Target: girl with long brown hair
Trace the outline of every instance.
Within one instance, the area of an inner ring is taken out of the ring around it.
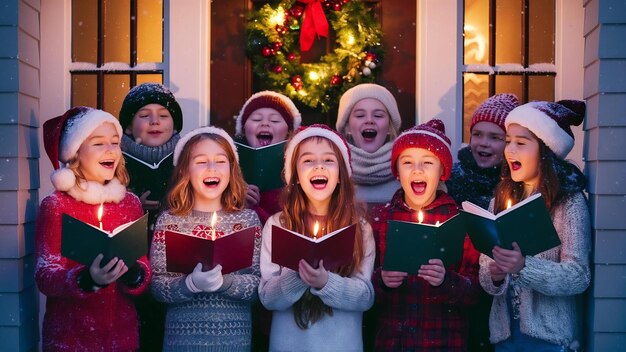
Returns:
[[[270,338],[270,350],[324,350],[359,351],[363,349],[361,332],[362,314],[373,305],[374,293],[370,279],[373,269],[375,247],[370,225],[361,217],[360,207],[355,202],[354,187],[351,181],[350,152],[344,139],[336,132],[323,125],[312,125],[297,132],[286,147],[284,173],[286,184],[282,211],[270,217],[264,228],[261,255],[261,283],[259,289],[260,299],[266,308],[273,311],[273,317]],[[330,272],[325,269],[322,260],[316,269],[301,259],[298,272],[271,262],[271,229],[274,225],[311,236],[313,225],[316,221],[320,224],[322,235],[356,223],[353,263]]]

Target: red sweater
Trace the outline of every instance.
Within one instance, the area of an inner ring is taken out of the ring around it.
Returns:
[[[416,275],[410,275],[400,287],[393,289],[386,287],[382,280],[380,267],[374,272],[372,280],[376,293],[376,304],[379,313],[377,333],[375,343],[377,351],[415,350],[422,351],[466,351],[467,318],[464,314],[467,305],[475,303],[481,288],[478,281],[478,263],[479,253],[474,249],[467,235],[464,244],[464,253],[461,261],[446,268],[446,275],[443,283],[435,288]],[[379,244],[379,253],[384,254],[386,242],[387,220],[416,221],[416,213],[404,203],[404,193],[401,188],[394,195],[390,204],[374,209],[372,217],[373,230]],[[458,213],[457,206],[452,198],[444,192],[438,191],[436,198],[431,204],[421,210],[424,212],[424,223],[429,224],[445,221]],[[381,255],[381,265],[385,257]]]
[[[78,276],[89,267],[61,256],[61,220],[64,213],[98,227],[97,212],[99,206],[77,201],[66,193],[57,191],[43,200],[40,206],[35,232],[36,256],[36,280],[39,290],[47,296],[45,317],[43,322],[42,343],[44,351],[129,351],[138,349],[138,320],[131,296],[138,295],[146,289],[151,278],[152,272],[145,256],[138,261],[144,273],[144,279],[137,287],[127,287],[119,280],[95,292],[85,292],[78,287]],[[118,204],[110,202],[104,203],[103,228],[110,231],[122,224],[135,220],[143,215],[142,207],[138,198],[131,193],[127,193]]]

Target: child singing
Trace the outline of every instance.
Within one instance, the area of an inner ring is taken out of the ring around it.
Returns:
[[[502,171],[502,180],[498,185],[490,209],[496,214],[505,209],[508,201],[518,202],[536,193],[541,193],[551,214],[553,223],[562,245],[533,256],[522,256],[524,249],[514,243],[512,250],[496,246],[493,250],[493,260],[484,254],[480,258],[480,283],[487,292],[494,296],[490,317],[490,341],[496,344],[496,351],[528,350],[559,351],[580,348],[577,334],[581,317],[576,305],[576,296],[586,290],[590,282],[589,254],[590,246],[590,219],[585,197],[582,192],[586,183],[585,177],[576,166],[564,160],[574,145],[574,136],[570,127],[582,123],[586,105],[581,101],[566,100],[554,103],[541,101],[524,104],[511,111],[505,122],[506,128],[505,161]]]
[[[107,231],[140,218],[143,214],[141,203],[135,195],[127,191],[128,178],[119,144],[123,132],[116,118],[103,111],[85,107],[73,107],[64,114],[44,122],[44,147],[55,169],[50,179],[56,191],[42,200],[36,224],[36,261],[35,278],[39,289],[47,298],[42,333],[42,351],[133,351],[138,349],[138,320],[131,296],[137,296],[147,289],[152,274],[145,255],[135,263],[125,263],[116,257],[105,263],[101,254],[87,267],[61,255],[62,214],[66,214],[97,227],[99,223],[98,210],[102,204],[103,212],[100,226]]]
[[[380,351],[414,350],[427,351],[465,351],[467,347],[467,317],[465,313],[469,305],[475,303],[480,287],[478,281],[478,261],[479,255],[466,235],[462,260],[445,268],[441,259],[430,259],[428,264],[422,265],[417,274],[411,275],[405,272],[388,271],[378,268],[372,278],[376,293],[376,303],[379,313],[377,334],[375,340],[375,350]],[[388,220],[416,221],[420,210],[423,215],[423,223],[432,224],[444,222],[458,213],[457,205],[448,194],[438,189],[439,183],[448,179],[452,165],[450,141],[445,134],[445,128],[442,121],[434,119],[403,132],[395,141],[392,150],[391,165],[393,174],[400,179],[401,187],[394,195],[390,204],[374,209],[374,233],[378,234],[382,265],[384,265]]]
[[[336,132],[323,125],[313,125],[298,131],[288,143],[285,154],[284,174],[287,185],[283,194],[285,198],[282,211],[270,217],[264,228],[261,255],[261,283],[259,287],[259,296],[264,306],[273,312],[270,340],[270,351],[300,350],[363,351],[361,328],[363,312],[371,307],[375,295],[370,281],[375,255],[375,245],[369,224],[360,216],[355,203],[354,189],[351,182],[350,153],[345,140]],[[301,259],[298,272],[272,263],[271,258],[272,239],[271,232],[272,225],[309,235],[316,221],[320,224],[323,235],[352,224],[357,224],[352,264],[338,268],[335,272],[326,271],[322,260],[318,268],[314,268],[305,261]]]
[[[224,130],[214,127],[204,127],[192,131],[180,139],[174,150],[173,162],[175,166],[166,200],[167,210],[160,215],[157,221],[153,243],[150,250],[151,262],[155,274],[151,290],[156,299],[167,304],[165,332],[163,351],[225,351],[249,351],[251,342],[251,305],[257,298],[257,290],[259,279],[260,222],[255,212],[244,208],[246,187],[238,163],[237,151],[233,141]],[[223,275],[221,264],[208,271],[202,271],[202,264],[198,263],[193,272],[188,275],[166,271],[166,247],[164,233],[167,229],[205,238],[211,230],[209,226],[213,213],[217,214],[216,232],[218,236],[250,227],[256,227],[255,247],[251,267]]]

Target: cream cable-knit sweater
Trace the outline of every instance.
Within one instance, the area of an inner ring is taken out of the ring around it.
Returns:
[[[259,297],[264,306],[272,311],[272,322],[270,338],[270,351],[362,351],[362,313],[370,308],[374,301],[374,290],[370,280],[373,270],[375,254],[375,246],[371,226],[364,220],[360,221],[364,243],[364,256],[358,272],[349,277],[343,277],[329,272],[328,283],[321,289],[311,289],[311,293],[319,297],[327,305],[333,308],[333,316],[326,315],[306,330],[300,329],[295,323],[292,306],[304,293],[308,287],[300,278],[298,272],[278,265],[271,262],[271,225],[280,226],[279,217],[281,213],[276,213],[266,223],[263,230],[261,254],[261,282],[259,288]]]
[[[580,318],[576,306],[576,295],[582,293],[588,286],[590,282],[589,253],[590,249],[590,218],[586,201],[581,192],[570,196],[554,209],[552,220],[562,244],[557,247],[534,256],[525,256],[525,266],[515,278],[508,275],[503,284],[495,287],[490,276],[488,266],[494,260],[483,254],[480,258],[480,282],[483,288],[494,297],[489,321],[491,342],[495,343],[503,341],[511,336],[509,311],[507,306],[508,294],[511,285],[518,286],[519,292],[519,302],[520,328],[522,333],[559,345],[571,347],[578,345],[578,322]],[[489,208],[493,211],[493,199]]]

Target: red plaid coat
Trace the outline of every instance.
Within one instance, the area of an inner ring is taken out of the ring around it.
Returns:
[[[375,345],[377,351],[465,351],[467,336],[467,318],[465,314],[468,305],[476,303],[480,288],[478,279],[479,255],[466,235],[464,246],[464,253],[461,261],[446,268],[446,275],[443,284],[435,288],[416,275],[410,275],[400,287],[393,289],[386,287],[382,280],[380,266],[374,273],[372,279],[376,292],[376,305],[379,311],[376,333]],[[371,221],[374,233],[378,241],[381,266],[384,261],[387,227],[387,220],[416,221],[416,212],[407,206],[404,200],[404,191],[400,188],[393,196],[391,203],[374,209]],[[447,193],[438,191],[436,198],[430,205],[422,209],[424,216],[424,223],[431,224],[445,221],[458,213],[458,208],[454,201]]]

